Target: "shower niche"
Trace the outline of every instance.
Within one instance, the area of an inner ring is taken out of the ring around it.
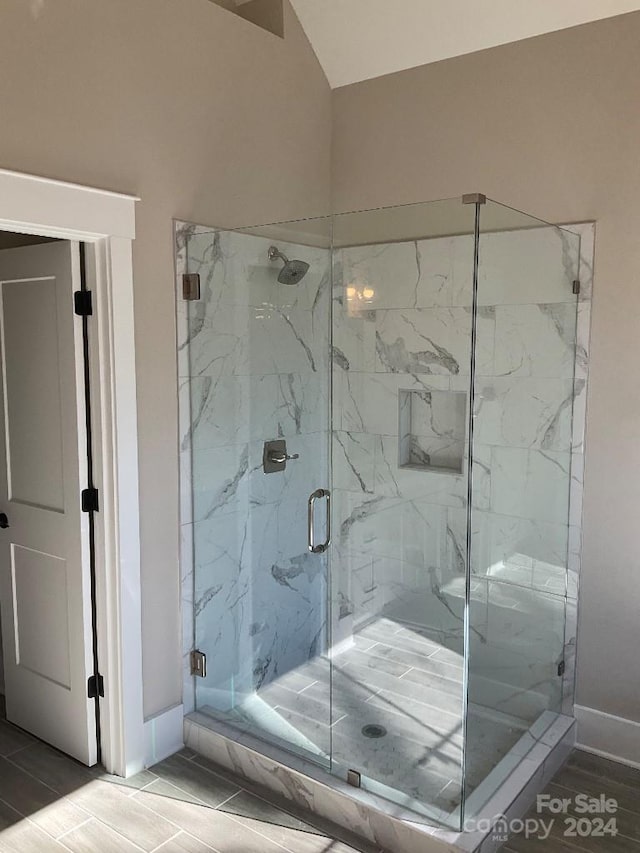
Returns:
[[[435,390],[401,390],[398,397],[399,415],[399,467],[419,471],[445,473],[463,475],[467,407],[466,394],[462,392]]]

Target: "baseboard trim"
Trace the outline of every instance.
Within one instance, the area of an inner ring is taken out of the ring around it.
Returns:
[[[150,767],[167,757],[182,749],[184,745],[184,706],[180,704],[144,721],[145,748],[145,767]]]
[[[598,755],[635,768],[640,768],[640,722],[630,720],[605,713],[594,709],[575,705],[575,715],[578,725],[576,748]]]

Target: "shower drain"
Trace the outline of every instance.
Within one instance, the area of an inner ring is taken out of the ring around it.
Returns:
[[[383,726],[375,724],[369,724],[364,726],[361,730],[362,734],[366,737],[371,738],[379,738],[383,737],[387,734],[387,730]]]

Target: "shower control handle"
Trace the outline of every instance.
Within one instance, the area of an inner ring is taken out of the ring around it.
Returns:
[[[276,451],[271,451],[268,455],[269,460],[274,463],[278,464],[282,464],[287,461],[299,459],[299,454],[295,453],[296,454],[289,455],[285,453],[280,453]]]
[[[299,454],[288,454],[285,439],[274,439],[276,440],[266,441],[263,448],[263,469],[265,474],[280,472],[286,471],[286,462],[292,460],[298,460]]]
[[[318,489],[310,495],[308,502],[308,548],[311,553],[317,554],[326,552],[329,546],[331,539],[331,502],[330,491],[323,489]],[[315,522],[315,501],[321,498],[326,498],[327,515],[326,518],[326,538],[324,542],[316,545],[314,528]]]

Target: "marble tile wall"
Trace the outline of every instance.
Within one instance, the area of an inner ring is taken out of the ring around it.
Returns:
[[[580,225],[582,289],[577,313],[571,282],[578,277],[578,238],[553,228],[481,235],[475,395],[472,535],[471,700],[532,722],[541,711],[563,707],[563,682],[556,669],[563,658],[569,671],[576,635],[565,615],[567,596],[575,602],[580,545],[582,445],[584,428],[593,227]],[[467,493],[467,476],[401,467],[400,400],[413,390],[425,401],[425,456],[437,458],[457,436],[426,402],[434,392],[469,392],[473,241],[467,236],[340,249],[333,257],[333,445],[334,543],[332,570],[334,591],[333,642],[346,643],[358,625],[381,613],[427,630],[442,643],[462,653]],[[564,707],[571,701],[571,673],[564,682]]]
[[[470,359],[473,239],[467,237],[347,248],[333,252],[333,451],[334,545],[332,555],[332,580],[337,599],[333,615],[333,643],[346,642],[359,625],[384,612],[405,619],[410,611],[415,621],[458,639],[462,637],[462,600],[455,597],[445,602],[439,598],[442,585],[464,574],[466,530],[466,478],[446,471],[421,471],[399,465],[405,437],[400,434],[401,402],[409,397],[422,401],[421,412],[413,421],[424,460],[435,462],[460,436],[452,434],[452,425],[439,418],[435,392],[468,392]],[[482,323],[494,322],[483,310]],[[424,429],[419,430],[415,421],[424,418]]]
[[[326,558],[307,553],[306,501],[312,489],[327,485],[328,451],[329,250],[277,243],[282,252],[311,264],[306,277],[295,287],[276,282],[281,263],[269,261],[267,254],[271,241],[265,238],[178,223],[176,233],[178,284],[178,366],[180,389],[182,564],[182,604],[185,618],[184,655],[186,710],[194,709],[193,681],[188,669],[188,652],[195,647],[207,653],[208,677],[197,680],[197,705],[228,711],[264,684],[307,661],[326,647]],[[285,437],[288,453],[300,456],[287,464],[286,471],[264,475],[262,463],[264,441]],[[200,273],[202,299],[189,303],[181,300],[181,273]]]

